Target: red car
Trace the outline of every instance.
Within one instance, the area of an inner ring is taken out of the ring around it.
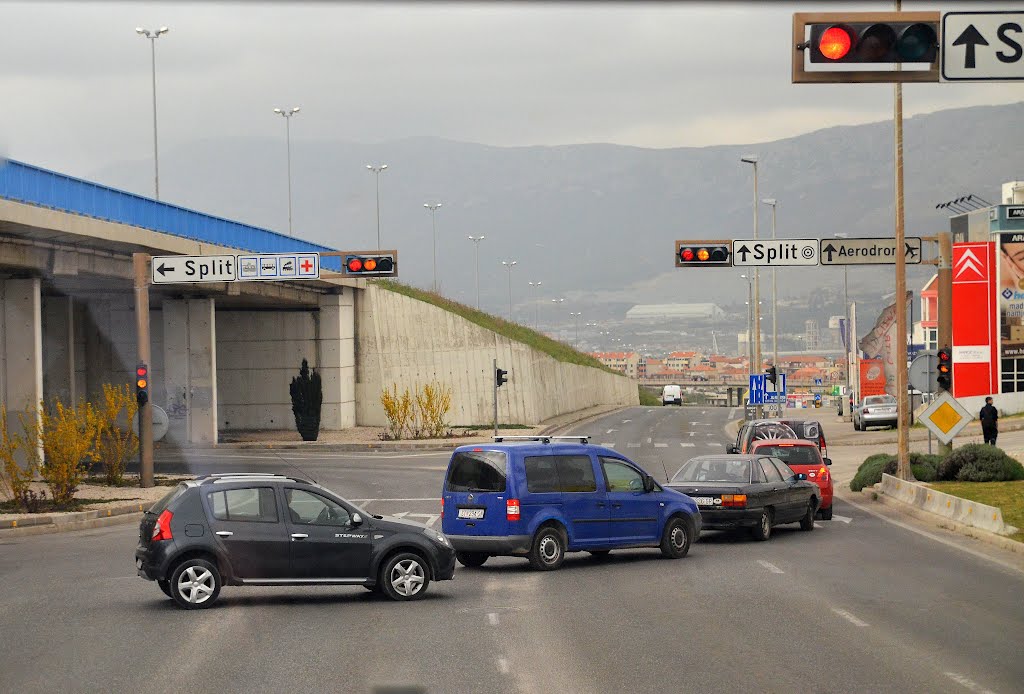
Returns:
[[[823,520],[832,520],[833,482],[828,468],[831,464],[830,458],[823,458],[815,442],[796,439],[773,439],[771,440],[755,440],[751,442],[751,453],[758,453],[773,456],[783,461],[795,472],[805,473],[808,480],[817,484],[821,490],[822,499],[819,515]]]

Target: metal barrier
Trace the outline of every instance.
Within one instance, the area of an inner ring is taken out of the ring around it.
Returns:
[[[12,160],[0,160],[0,198],[111,222],[124,224],[190,239],[255,253],[324,252],[336,250],[269,230],[206,214]],[[323,257],[321,267],[341,271],[341,257]]]

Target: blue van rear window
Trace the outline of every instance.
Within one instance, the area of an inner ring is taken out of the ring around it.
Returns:
[[[495,451],[464,451],[455,453],[449,466],[446,487],[447,491],[458,492],[503,492],[506,488],[506,480],[507,458],[505,452]]]

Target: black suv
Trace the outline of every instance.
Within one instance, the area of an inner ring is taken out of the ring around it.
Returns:
[[[454,576],[455,552],[446,536],[416,522],[370,515],[319,485],[303,479],[272,474],[234,473],[211,475],[184,482],[146,512],[140,524],[140,537],[135,556],[139,576],[157,582],[160,588],[183,609],[209,608],[218,598],[222,585],[360,585],[398,601],[422,598],[431,580],[449,580]]]

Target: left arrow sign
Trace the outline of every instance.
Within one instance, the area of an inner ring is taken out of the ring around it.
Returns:
[[[162,276],[166,276],[167,272],[174,272],[174,266],[168,266],[162,263],[156,269]]]

